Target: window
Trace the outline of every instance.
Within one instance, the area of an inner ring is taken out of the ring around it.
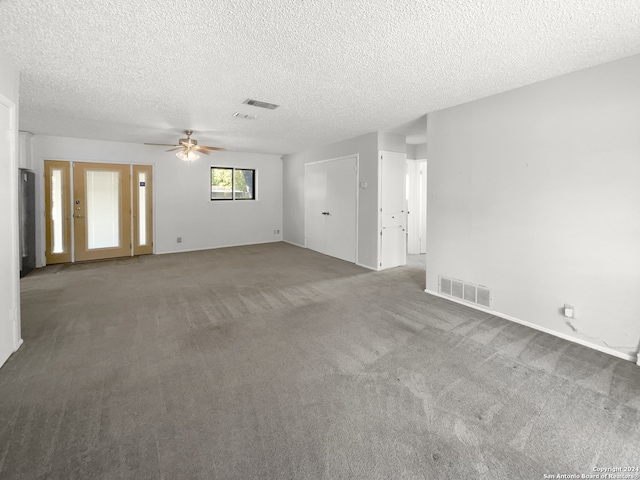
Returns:
[[[255,200],[255,169],[248,169],[225,167],[211,167],[211,200]]]

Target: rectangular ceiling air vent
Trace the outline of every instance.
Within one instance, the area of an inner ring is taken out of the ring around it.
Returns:
[[[439,276],[439,293],[475,304],[488,308],[490,308],[492,299],[491,290],[485,287],[476,285],[466,282],[442,276]]]
[[[242,103],[249,105],[257,107],[262,108],[273,110],[279,107],[279,105],[274,104],[253,99],[247,99]]]

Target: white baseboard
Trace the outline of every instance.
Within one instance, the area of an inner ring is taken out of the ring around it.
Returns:
[[[176,250],[157,252],[154,254],[158,255],[193,252],[207,250],[245,246],[265,244],[272,243],[278,243],[283,240],[277,239],[279,240],[274,240],[258,242],[253,242],[236,244],[222,245],[212,246],[192,249]]]
[[[282,241],[289,244],[302,248],[306,248],[305,246],[294,242],[283,239]]]
[[[626,354],[607,347],[590,342],[556,331],[498,312],[494,311],[472,304],[426,289],[424,291],[429,294],[441,298],[496,316],[531,328],[566,340],[575,343],[585,346],[621,359],[633,362],[640,366],[640,356]]]
[[[362,264],[354,261],[355,265],[371,270],[375,271],[379,270],[375,268],[368,265]],[[289,244],[302,248],[308,248],[304,245],[303,245],[290,241],[283,239],[282,241]]]
[[[379,269],[377,269],[368,265],[363,264],[356,262],[355,263],[356,265],[373,271],[379,271]]]

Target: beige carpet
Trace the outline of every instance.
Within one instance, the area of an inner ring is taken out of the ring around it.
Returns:
[[[425,272],[409,266],[378,273],[284,243],[261,245],[44,268],[21,280],[24,346],[0,369],[0,479],[541,479],[546,474],[591,474],[594,467],[640,466],[640,368],[630,363],[423,293]]]

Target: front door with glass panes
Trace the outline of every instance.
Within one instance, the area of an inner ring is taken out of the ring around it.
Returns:
[[[137,165],[50,161],[45,161],[46,233],[47,243],[46,254],[47,264],[102,259],[152,253],[152,217],[151,166]],[[73,179],[73,187],[69,179]]]

